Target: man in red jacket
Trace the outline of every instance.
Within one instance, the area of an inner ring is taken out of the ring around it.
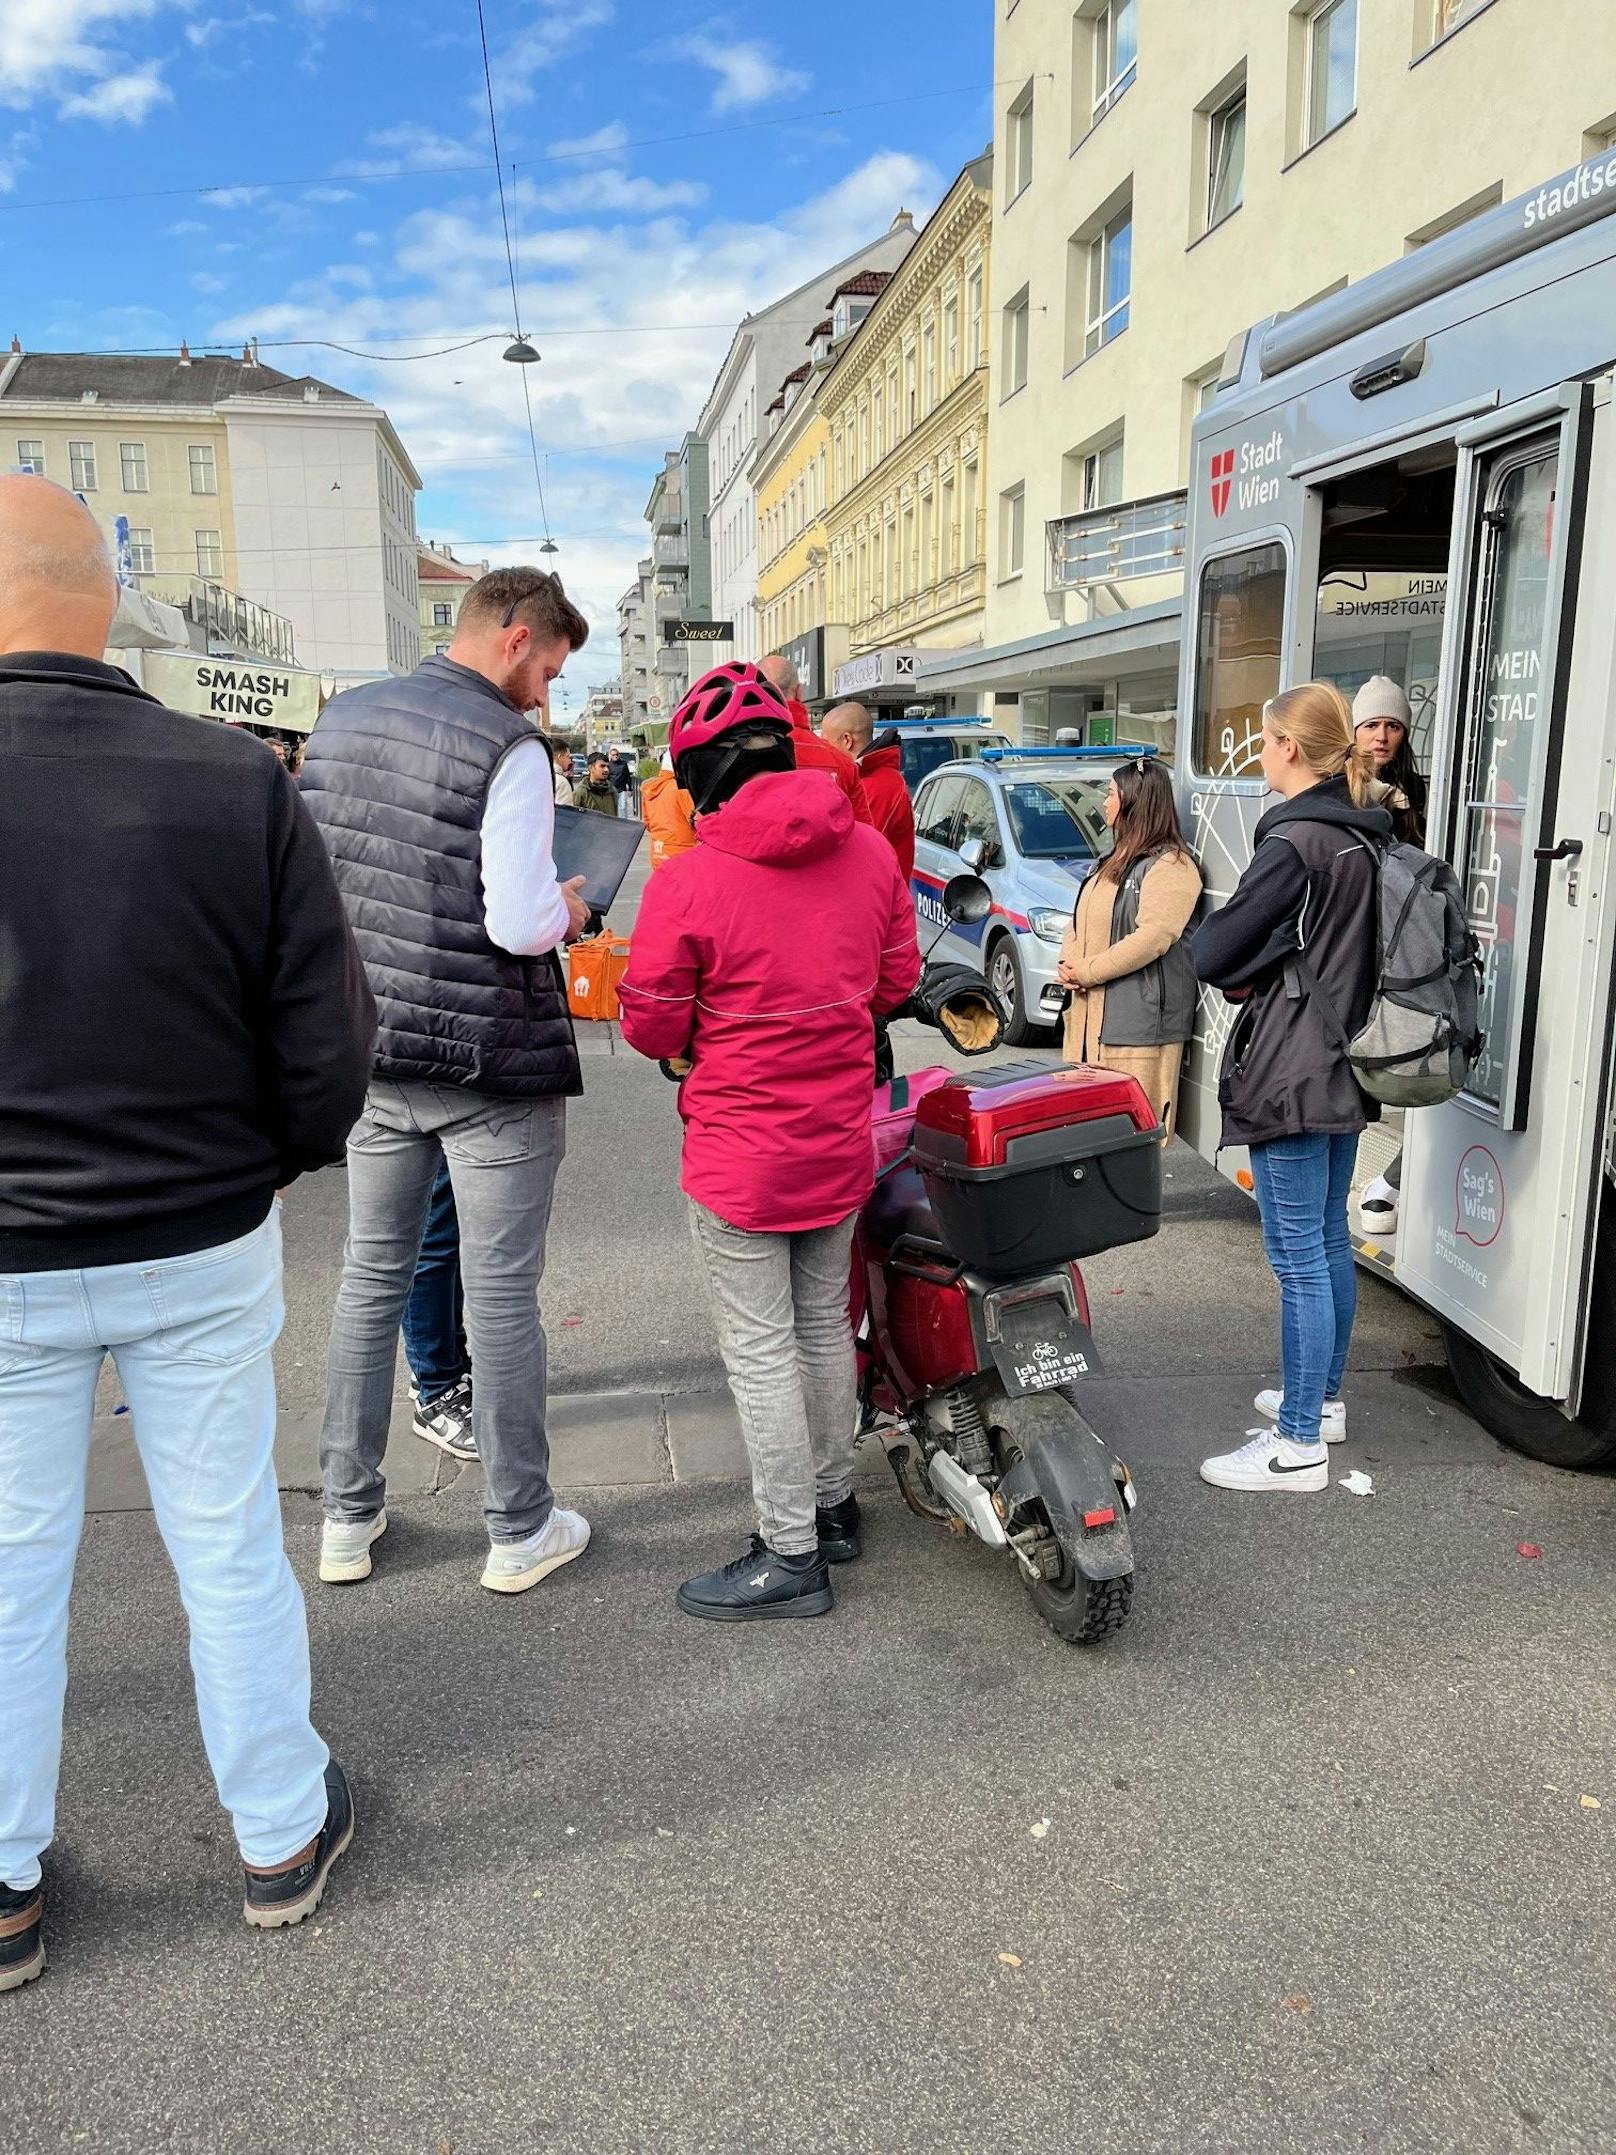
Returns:
[[[912,878],[915,854],[915,825],[909,793],[903,777],[899,736],[890,730],[876,743],[872,715],[866,707],[854,700],[838,705],[827,713],[822,725],[822,738],[855,759],[873,825],[892,845],[906,883]]]
[[[763,658],[759,671],[779,695],[790,717],[797,768],[828,770],[853,806],[856,821],[870,824],[872,817],[854,758],[813,733],[807,708],[800,698],[800,679],[796,665],[782,654],[775,653]]]
[[[679,1588],[678,1605],[692,1616],[727,1622],[819,1616],[833,1606],[827,1565],[859,1555],[859,1508],[851,1488],[857,1381],[847,1296],[853,1220],[873,1188],[874,1014],[905,1003],[921,971],[912,903],[889,848],[835,789],[794,769],[795,733],[781,701],[757,667],[737,662],[705,674],[679,706],[669,729],[676,776],[695,804],[698,843],[656,873],[641,900],[629,968],[620,986],[623,1035],[636,1052],[685,1065],[678,1102],[685,1129],[681,1180],[752,1467],[760,1531],[744,1556]]]

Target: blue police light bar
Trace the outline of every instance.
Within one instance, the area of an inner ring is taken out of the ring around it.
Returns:
[[[1154,758],[1159,750],[1152,744],[1117,743],[1109,745],[1042,747],[1015,746],[985,748],[979,752],[979,760],[986,762],[1059,759],[1124,761],[1133,758]]]

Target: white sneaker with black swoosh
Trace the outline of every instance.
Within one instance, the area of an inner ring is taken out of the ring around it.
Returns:
[[[1230,1490],[1305,1493],[1324,1493],[1329,1487],[1328,1453],[1324,1442],[1301,1443],[1281,1436],[1274,1427],[1248,1432],[1248,1442],[1232,1452],[1204,1460],[1199,1469],[1202,1480],[1214,1486]]]

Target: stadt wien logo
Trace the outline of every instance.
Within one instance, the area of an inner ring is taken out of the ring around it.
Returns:
[[[1232,482],[1236,458],[1234,449],[1213,453],[1210,470],[1210,490],[1212,511],[1215,517],[1222,518],[1228,509],[1232,488]]]

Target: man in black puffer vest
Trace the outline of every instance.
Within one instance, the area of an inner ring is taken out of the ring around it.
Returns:
[[[505,1594],[524,1591],[586,1547],[588,1523],[553,1503],[546,1426],[546,1342],[536,1302],[555,1181],[564,1150],[566,1097],[582,1091],[559,948],[582,932],[588,914],[576,881],[558,885],[553,860],[555,787],[549,744],[528,717],[589,631],[554,576],[515,567],[485,575],[466,596],[448,654],[429,657],[409,677],[363,684],[332,701],[308,741],[302,793],[324,837],[380,1013],[375,1068],[365,1110],[348,1141],[350,1228],[332,1332],[322,1452],[325,1514],[320,1577],[335,1583],[369,1576],[372,1545],[386,1528],[383,1476],[399,1325],[440,1160],[447,1163],[459,1219],[466,1326],[472,1358],[473,1438],[486,1470],[489,1549],[482,1585]]]

